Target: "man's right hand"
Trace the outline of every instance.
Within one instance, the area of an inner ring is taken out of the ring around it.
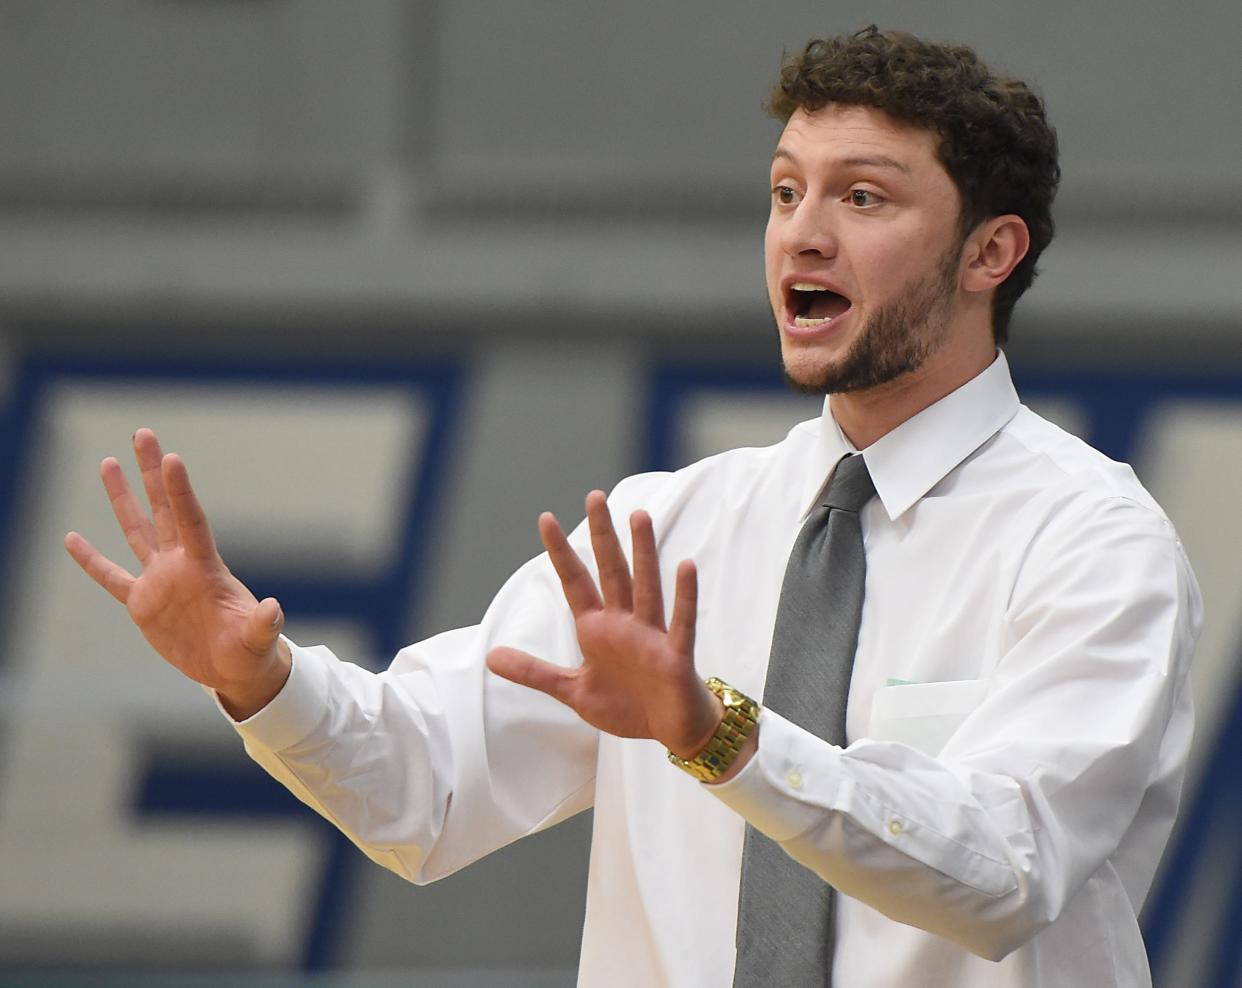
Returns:
[[[278,601],[270,597],[260,601],[230,572],[219,555],[207,518],[191,487],[185,464],[177,454],[163,454],[154,432],[141,428],[133,437],[134,450],[151,510],[150,518],[130,488],[116,458],[104,459],[100,474],[115,516],[142,570],[137,578],[105,556],[79,534],[71,531],[65,538],[66,549],[87,574],[124,606],[149,643],[170,664],[190,678],[215,690],[229,714],[243,721],[268,703],[283,687],[292,666],[287,644],[279,636],[284,620]]]

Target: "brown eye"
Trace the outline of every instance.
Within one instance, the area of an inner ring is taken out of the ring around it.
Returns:
[[[877,198],[874,193],[864,189],[853,189],[850,194],[852,204],[859,207],[864,207],[874,205]]]
[[[792,205],[796,200],[796,194],[793,189],[787,186],[777,186],[774,191],[777,202],[783,205]]]

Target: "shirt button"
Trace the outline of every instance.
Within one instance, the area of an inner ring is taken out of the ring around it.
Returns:
[[[903,833],[904,828],[901,822],[897,819],[889,820],[888,829],[891,835],[898,836]]]
[[[803,778],[800,772],[796,771],[790,771],[787,776],[787,782],[790,788],[794,790],[800,790],[803,786]]]

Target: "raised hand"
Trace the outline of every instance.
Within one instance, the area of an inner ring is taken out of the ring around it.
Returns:
[[[697,675],[693,662],[697,596],[696,572],[692,561],[682,561],[677,569],[673,615],[666,626],[656,545],[651,520],[647,512],[636,512],[630,518],[633,543],[633,576],[616,535],[603,493],[594,490],[586,499],[589,529],[600,576],[598,589],[585,564],[571,547],[556,519],[548,512],[539,518],[539,531],[574,617],[584,663],[574,670],[558,666],[516,649],[501,646],[490,651],[486,663],[497,675],[553,696],[595,727],[619,737],[656,738],[677,755],[690,758],[705,746],[721,719],[723,708]]]
[[[130,488],[116,458],[104,459],[100,474],[114,513],[141,570],[137,577],[106,557],[76,531],[65,537],[65,548],[86,573],[124,606],[152,647],[170,664],[190,678],[217,691],[228,711],[241,720],[263,707],[283,686],[290,668],[289,650],[279,638],[284,616],[274,597],[259,601],[227,568],[218,553],[207,518],[193,491],[184,462],[175,454],[163,455],[154,432],[140,428],[132,443],[151,510],[150,518]]]

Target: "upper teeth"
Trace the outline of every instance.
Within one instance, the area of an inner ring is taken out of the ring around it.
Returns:
[[[832,291],[832,289],[816,284],[801,282],[797,282],[791,286],[793,290],[800,291]]]

